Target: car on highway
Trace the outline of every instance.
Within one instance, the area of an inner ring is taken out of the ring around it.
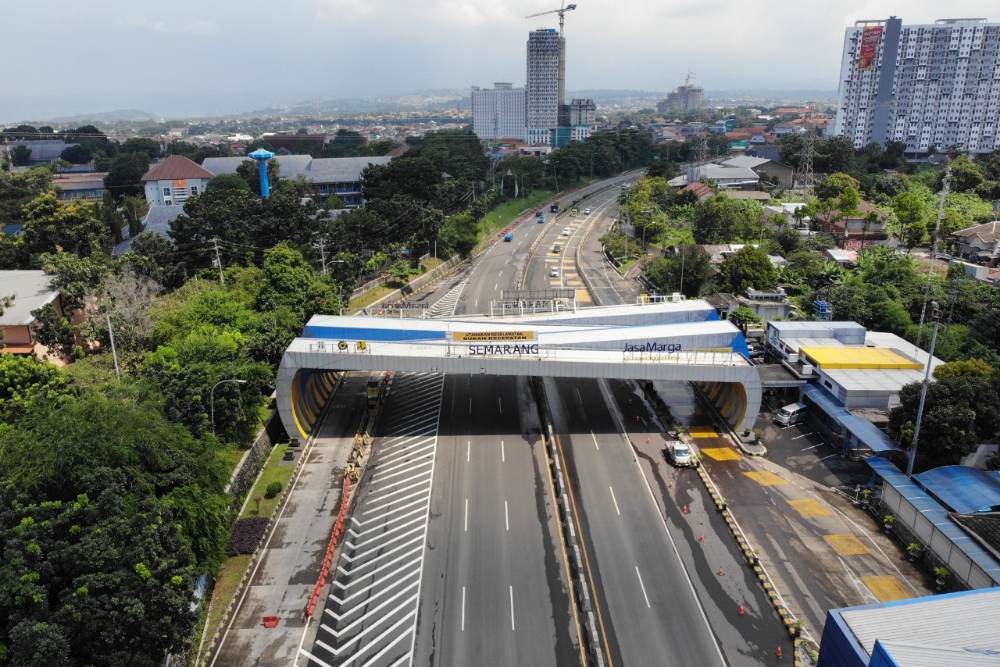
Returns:
[[[562,245],[557,243],[553,245],[552,250],[553,253],[557,254],[561,253]]]
[[[591,209],[589,208],[585,208],[583,212],[585,216],[586,215],[590,215],[591,213]]]
[[[793,403],[780,408],[774,415],[773,422],[780,426],[790,426],[805,420],[807,407],[804,403]]]
[[[695,467],[697,463],[691,448],[685,443],[678,440],[668,441],[665,448],[666,457],[671,464],[677,467]]]
[[[566,227],[561,231],[561,235],[564,236],[570,236],[572,232],[570,228]]]
[[[504,241],[507,242],[511,242],[513,238],[513,233],[511,232],[507,232],[504,236]]]
[[[553,278],[559,278],[560,276],[560,272],[559,268],[550,268],[549,276]]]

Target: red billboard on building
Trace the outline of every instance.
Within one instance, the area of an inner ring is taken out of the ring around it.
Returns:
[[[883,30],[883,26],[870,26],[863,29],[859,53],[859,57],[858,70],[869,70],[874,68],[877,58],[878,46]]]

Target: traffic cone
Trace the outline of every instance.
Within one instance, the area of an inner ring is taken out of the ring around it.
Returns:
[[[689,513],[689,509],[687,504],[685,504],[682,508],[682,513],[687,514]]]
[[[720,576],[725,576],[725,571],[723,567],[720,567],[717,572],[717,575]]]
[[[780,660],[783,656],[783,651],[781,646],[780,645],[776,647],[775,652],[775,657]]]
[[[746,612],[745,608],[741,605],[738,608],[738,615],[742,617],[745,616]]]
[[[699,541],[697,542],[703,543],[705,539],[704,535],[699,535],[697,539]]]

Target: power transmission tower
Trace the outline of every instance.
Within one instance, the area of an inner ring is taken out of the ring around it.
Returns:
[[[815,179],[813,169],[814,143],[812,131],[808,131],[803,135],[800,160],[796,181],[797,186],[805,189],[809,189],[813,187],[815,183]]]
[[[215,264],[217,267],[219,272],[220,282],[223,286],[225,283],[224,275],[219,246],[219,240],[217,237],[210,240],[213,244],[215,255]]]

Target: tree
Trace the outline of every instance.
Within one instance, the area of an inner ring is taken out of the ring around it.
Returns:
[[[134,137],[128,139],[119,146],[119,153],[142,153],[154,159],[160,156],[160,144],[151,139],[138,137]]]
[[[408,261],[401,259],[396,262],[390,267],[389,274],[394,284],[401,287],[406,285],[412,272],[412,269]]]
[[[92,152],[85,146],[78,144],[73,144],[64,149],[59,157],[64,160],[73,164],[85,164],[90,162],[93,158]]]
[[[777,283],[776,272],[765,250],[748,245],[724,259],[720,268],[720,274],[728,288],[734,293],[743,293],[749,288],[764,290],[774,288]]]
[[[244,177],[237,173],[221,174],[208,181],[207,190],[237,190],[241,191],[252,192],[252,188]],[[256,170],[253,174],[256,175]]]
[[[751,308],[744,306],[740,306],[729,313],[729,320],[741,330],[746,336],[748,329],[752,326],[759,326],[763,323],[763,319]]]
[[[951,172],[951,187],[953,191],[959,193],[970,192],[974,190],[987,179],[980,167],[966,155],[961,155],[950,162]]]
[[[973,358],[971,359],[962,359],[941,364],[933,369],[933,376],[937,379],[941,379],[955,377],[971,377],[990,378],[997,374],[996,369],[990,364],[982,359]]]
[[[853,189],[860,192],[860,183],[854,178],[847,173],[837,172],[829,175],[818,182],[815,187],[815,192],[817,197],[823,200],[832,200],[838,198],[848,189]]]
[[[474,249],[478,241],[478,228],[475,220],[471,214],[466,212],[449,216],[446,220],[440,231],[438,239],[439,243],[439,250],[449,254],[455,253],[465,257]]]
[[[152,332],[152,322],[149,316],[149,311],[160,289],[159,285],[146,276],[126,267],[119,273],[112,273],[106,276],[98,291],[101,307],[110,318],[117,346],[120,350],[137,352],[146,349]],[[110,337],[104,320],[99,318],[96,329],[100,332],[103,343],[110,345]]]
[[[31,162],[32,152],[30,148],[24,145],[16,145],[10,152],[11,162],[15,167],[20,166],[28,166]]]
[[[307,264],[301,254],[286,244],[280,244],[265,252],[263,266],[263,281],[257,301],[257,307],[263,310],[274,310],[284,307],[290,309],[303,324],[315,313],[337,313],[340,308],[340,301],[335,287],[320,276]]]
[[[25,247],[32,254],[64,251],[82,256],[104,253],[110,246],[111,239],[105,224],[94,216],[92,207],[87,204],[76,202],[64,205],[58,201],[54,193],[49,192],[37,196],[24,207],[25,222],[23,230]]]
[[[929,385],[921,427],[917,463],[917,469],[956,464],[980,443],[995,439],[1000,429],[1000,394],[996,380],[976,375],[959,375],[941,378]],[[900,406],[891,410],[889,425],[891,433],[898,439],[908,443],[912,435],[921,389],[921,383],[913,383],[903,387],[900,393]]]
[[[0,422],[11,424],[39,401],[54,402],[69,392],[69,383],[65,375],[54,366],[30,356],[6,355],[0,355]]]
[[[141,179],[149,169],[151,158],[145,153],[137,152],[135,153],[123,153],[117,156],[112,160],[108,174],[104,181],[106,187],[117,200],[127,195],[143,195],[143,189]]]
[[[672,255],[652,259],[643,268],[644,274],[660,292],[678,291],[689,297],[696,297],[701,293],[701,289],[713,273],[710,255],[698,245],[688,244],[677,247]]]
[[[434,162],[424,157],[404,157],[383,165],[372,165],[366,168],[363,175],[363,183],[364,195],[367,200],[388,200],[397,195],[408,195],[416,199],[429,201],[434,187],[443,181],[442,173]]]
[[[729,243],[748,238],[755,238],[759,234],[763,209],[758,202],[731,199],[723,195],[716,195],[694,206],[693,233],[695,242],[701,244]]]
[[[913,247],[919,244],[926,234],[929,212],[924,198],[914,192],[903,192],[892,198],[892,208],[902,228],[902,234],[907,246]]]

